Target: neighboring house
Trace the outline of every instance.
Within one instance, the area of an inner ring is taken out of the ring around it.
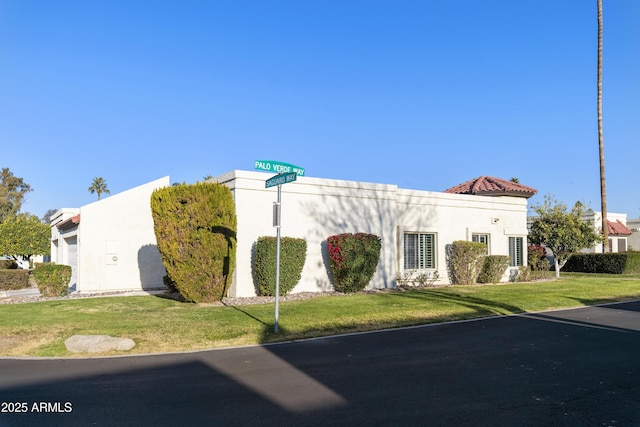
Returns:
[[[628,237],[634,233],[627,227],[627,214],[613,213],[607,212],[609,251],[614,253],[627,251],[628,241]],[[585,220],[592,224],[596,230],[602,230],[602,216],[601,212],[596,212],[592,211],[583,217]],[[603,253],[603,243],[596,243],[594,247],[583,250],[584,253]]]
[[[159,252],[157,248],[150,205],[150,198],[153,190],[171,185],[168,177],[159,179],[76,209],[60,209],[51,219],[52,232],[51,249],[52,262],[72,266],[73,275],[70,286],[79,292],[101,292],[119,290],[147,290],[164,288],[163,279],[165,272]]]
[[[637,251],[640,250],[640,217],[635,219],[627,219],[627,226],[632,233],[627,239],[628,246],[627,247],[628,250],[633,250]]]
[[[364,232],[376,234],[382,239],[381,257],[375,274],[367,289],[394,288],[397,284],[397,278],[423,274],[433,278],[437,272],[437,284],[448,284],[447,251],[454,240],[480,241],[487,244],[490,255],[511,255],[511,266],[502,279],[506,280],[516,274],[519,266],[526,265],[527,229],[527,198],[536,193],[535,189],[508,181],[490,177],[480,177],[442,192],[433,192],[402,189],[394,185],[302,177],[298,177],[296,181],[282,186],[281,236],[305,238],[307,242],[307,255],[300,282],[292,292],[311,292],[332,290],[325,240],[331,235],[348,232]],[[273,224],[273,204],[276,200],[276,188],[265,189],[265,180],[272,176],[264,173],[234,170],[212,180],[229,186],[234,197],[238,222],[236,264],[229,296],[248,297],[256,294],[252,271],[252,262],[255,243],[260,236],[272,236],[276,234]]]

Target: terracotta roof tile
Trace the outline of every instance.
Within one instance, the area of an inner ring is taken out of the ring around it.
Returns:
[[[481,176],[445,190],[444,193],[462,194],[485,195],[497,196],[502,195],[524,197],[528,198],[537,193],[536,189],[514,182],[488,176]]]
[[[631,230],[624,225],[620,220],[613,222],[607,220],[608,228],[608,234],[616,236],[628,236],[633,234]]]
[[[80,223],[80,214],[75,215],[75,216],[69,218],[55,225],[59,228],[63,228],[71,224],[72,224],[76,225]]]

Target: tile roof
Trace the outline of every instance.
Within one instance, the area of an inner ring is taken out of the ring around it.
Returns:
[[[628,228],[619,220],[614,222],[607,220],[608,228],[608,234],[615,236],[628,236],[634,233]]]
[[[481,176],[445,190],[444,193],[482,195],[491,196],[499,196],[504,195],[511,196],[524,197],[528,198],[537,193],[536,189],[511,181],[504,180],[499,178],[487,176]]]
[[[57,224],[56,225],[57,228],[64,228],[72,224],[76,225],[80,223],[80,214],[78,214],[65,220]]]

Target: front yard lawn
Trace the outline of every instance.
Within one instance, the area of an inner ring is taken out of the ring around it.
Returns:
[[[281,302],[279,316],[279,335],[273,333],[274,305],[211,306],[191,304],[154,296],[111,297],[46,301],[34,303],[0,305],[0,356],[74,356],[65,349],[64,340],[75,334],[102,335],[132,338],[137,344],[133,350],[116,354],[127,354],[184,351],[265,343],[449,321],[593,305],[608,302],[640,299],[640,275],[602,275],[562,273],[562,279],[553,281],[486,285],[437,287],[320,297],[299,301]]]

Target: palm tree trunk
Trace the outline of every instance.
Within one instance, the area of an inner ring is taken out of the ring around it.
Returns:
[[[597,64],[597,107],[598,129],[599,156],[600,176],[600,182],[602,221],[603,252],[609,252],[608,230],[607,217],[606,194],[605,169],[604,148],[603,123],[602,116],[602,57],[603,35],[602,0],[597,0],[598,37]]]

